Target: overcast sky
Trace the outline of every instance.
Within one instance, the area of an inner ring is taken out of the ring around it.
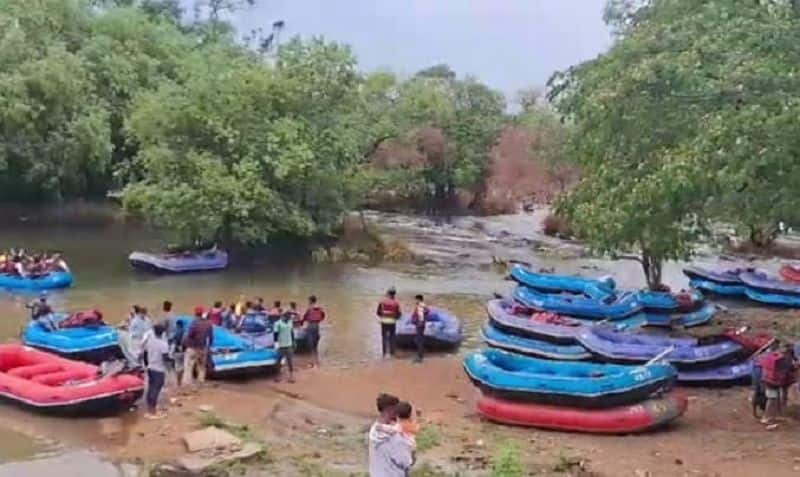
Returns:
[[[258,0],[257,6],[237,13],[234,22],[242,33],[258,27],[268,31],[273,21],[283,19],[286,23],[282,39],[298,34],[304,36],[321,35],[328,39],[351,45],[363,70],[389,69],[404,75],[409,75],[420,69],[441,62],[448,63],[460,74],[470,73],[510,96],[521,88],[544,84],[554,71],[596,56],[609,47],[611,41],[609,30],[601,20],[604,0]]]

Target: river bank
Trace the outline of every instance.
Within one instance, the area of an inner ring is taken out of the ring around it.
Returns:
[[[750,414],[748,386],[725,389],[685,389],[691,403],[687,414],[667,429],[640,436],[592,436],[496,426],[481,419],[475,412],[477,392],[462,371],[460,355],[432,356],[421,365],[412,364],[410,356],[402,355],[396,359],[352,364],[323,364],[322,368],[307,369],[302,358],[296,384],[268,378],[237,382],[211,382],[195,392],[185,392],[170,386],[164,399],[167,417],[160,421],[142,420],[140,411],[101,420],[54,419],[34,416],[20,410],[2,408],[0,426],[33,436],[44,436],[65,446],[87,450],[118,463],[126,463],[127,475],[181,475],[163,471],[186,453],[181,436],[210,424],[222,426],[264,445],[266,454],[242,464],[214,468],[204,475],[232,475],[333,476],[364,475],[366,460],[366,431],[374,415],[374,397],[381,392],[390,392],[412,401],[424,428],[417,476],[489,475],[493,461],[510,450],[531,475],[656,476],[749,476],[767,473],[774,476],[795,475],[800,471],[800,453],[796,444],[796,430],[800,422],[800,409],[794,392],[787,420],[777,429],[768,432]],[[797,336],[800,312],[744,309],[727,312],[719,326],[732,327],[747,323],[757,330],[776,329],[782,337]]]
[[[332,319],[323,330],[322,369],[300,371],[297,384],[277,383],[268,378],[243,382],[214,382],[200,392],[186,396],[167,391],[168,419],[148,422],[135,411],[119,418],[98,420],[66,420],[37,416],[10,407],[0,407],[0,428],[55,442],[54,450],[10,454],[4,461],[31,461],[30,468],[18,463],[11,470],[37,476],[48,457],[71,462],[78,475],[116,476],[147,472],[159,463],[172,462],[184,452],[181,436],[210,422],[228,422],[239,432],[265,443],[266,456],[236,469],[255,475],[363,475],[366,456],[365,431],[373,415],[374,397],[379,392],[393,392],[415,403],[431,433],[416,475],[488,475],[493,458],[514,448],[520,462],[537,475],[704,475],[796,475],[800,468],[793,431],[798,426],[794,420],[769,433],[751,419],[746,388],[690,391],[690,412],[675,427],[652,435],[603,438],[500,427],[482,421],[474,412],[475,391],[464,376],[460,365],[463,353],[481,346],[478,331],[485,318],[484,303],[495,292],[507,294],[514,285],[503,280],[505,262],[518,260],[539,268],[593,276],[612,274],[622,287],[639,288],[643,283],[638,263],[589,257],[580,244],[547,237],[539,232],[544,208],[534,213],[482,218],[460,217],[449,221],[373,212],[364,215],[385,237],[405,243],[418,259],[413,262],[371,266],[351,263],[317,264],[289,258],[278,263],[260,259],[237,264],[223,273],[188,276],[149,276],[131,271],[125,259],[129,251],[158,243],[150,232],[113,222],[101,225],[46,225],[28,223],[0,231],[0,242],[37,248],[64,250],[76,274],[76,288],[50,295],[57,309],[102,308],[110,322],[119,322],[134,302],[157,310],[164,299],[171,299],[180,311],[216,299],[231,300],[242,295],[303,302],[310,292],[320,296]],[[422,292],[430,303],[450,309],[464,321],[466,338],[460,354],[433,357],[420,367],[404,360],[381,362],[378,330],[373,317],[375,301],[390,286],[397,287],[406,306],[413,295]],[[699,332],[712,333],[720,327],[746,325],[800,339],[799,313],[748,307],[747,303],[725,302],[731,309],[719,326]],[[0,337],[13,340],[26,319],[25,296],[4,293],[0,295]],[[664,280],[675,289],[687,286],[680,263],[668,263]],[[698,259],[702,263],[715,263],[719,257],[705,250]],[[774,269],[779,261],[767,258],[752,263]]]

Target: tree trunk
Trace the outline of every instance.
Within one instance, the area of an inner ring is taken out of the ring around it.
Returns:
[[[662,279],[662,275],[663,259],[652,255],[645,251],[642,252],[641,261],[642,267],[645,275],[648,289],[655,291],[663,290]]]
[[[778,229],[774,226],[769,226],[749,225],[749,240],[751,244],[759,248],[766,248],[772,245],[772,244],[777,237]]]

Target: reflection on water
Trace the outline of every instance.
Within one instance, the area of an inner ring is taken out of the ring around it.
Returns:
[[[0,427],[0,441],[2,441],[2,445],[0,445],[0,463],[23,461],[31,460],[44,457],[51,454],[56,450],[55,446],[44,440],[31,437],[11,429]],[[5,466],[0,464],[0,475],[5,475],[2,470]]]

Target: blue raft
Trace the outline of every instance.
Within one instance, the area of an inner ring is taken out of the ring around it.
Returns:
[[[523,286],[517,286],[513,293],[513,299],[529,308],[556,313],[579,318],[597,320],[620,320],[642,312],[643,308],[634,294],[627,293],[618,295],[610,302],[577,296],[572,296],[545,294]]]
[[[257,347],[274,347],[274,340],[273,325],[268,317],[263,313],[251,313],[244,316],[237,334],[241,336]],[[301,353],[310,351],[310,343],[308,339],[308,335],[305,327],[294,327],[295,352]]]
[[[678,382],[688,386],[729,386],[741,384],[750,384],[753,373],[753,362],[750,358],[741,362],[729,363],[696,369],[686,370],[680,370],[678,374]]]
[[[53,330],[49,330],[37,321],[31,320],[25,327],[22,334],[22,341],[26,345],[47,351],[69,359],[98,363],[121,356],[118,333],[116,329],[108,325],[95,326],[73,327]],[[52,322],[57,324],[70,316],[65,313],[53,313]]]
[[[697,266],[688,266],[683,269],[683,273],[690,279],[690,286],[696,289],[723,296],[745,296],[745,287],[740,277],[740,273],[748,269],[739,268],[713,269]]]
[[[494,299],[487,302],[486,308],[489,319],[492,325],[506,333],[564,345],[577,343],[576,336],[585,326],[597,324],[596,321],[581,320],[565,318],[561,324],[537,321],[526,317],[517,316],[512,313],[513,301],[501,299]],[[609,322],[604,324],[614,329],[626,329],[635,328],[647,324],[645,314],[637,314],[619,321]]]
[[[697,367],[723,363],[737,357],[745,352],[741,345],[729,339],[722,338],[718,341],[705,344],[693,338],[673,338],[613,331],[597,327],[582,331],[577,337],[578,342],[596,356],[604,361],[622,363],[644,363],[664,353],[671,348],[670,352],[663,356],[663,359],[680,368]]]
[[[546,293],[557,293],[566,292],[585,295],[591,298],[602,300],[614,295],[615,283],[610,277],[599,279],[593,279],[575,276],[536,273],[516,264],[513,266],[509,275],[516,282],[527,287]]]
[[[220,270],[226,268],[228,264],[228,254],[224,251],[218,250],[208,251],[185,254],[155,254],[151,253],[134,251],[128,257],[129,261],[134,268],[161,273],[183,273],[209,271]]]
[[[578,361],[590,359],[593,355],[580,345],[560,345],[545,341],[505,333],[488,323],[484,325],[481,333],[484,341],[490,347],[541,358],[547,359],[567,361]]]
[[[278,371],[280,365],[278,353],[273,349],[262,347],[222,327],[213,326],[213,340],[209,368],[210,376],[218,378],[255,374]],[[184,322],[184,326],[187,331],[193,318],[189,317],[180,317],[179,319]]]
[[[470,379],[486,393],[510,399],[581,408],[604,408],[637,403],[657,392],[668,390],[676,380],[677,370],[668,364],[652,364],[645,366],[632,366],[541,360],[493,349],[487,349],[469,354],[462,365]]]
[[[430,308],[424,334],[425,347],[430,349],[449,350],[457,348],[463,340],[462,327],[460,320],[450,312],[439,308]],[[402,348],[413,348],[415,345],[416,329],[409,314],[405,314],[396,322],[396,344]]]
[[[69,272],[52,272],[36,278],[26,278],[18,276],[6,274],[0,274],[0,288],[23,290],[42,290],[66,288],[71,286],[73,282],[73,275]]]
[[[782,281],[775,277],[759,272],[750,271],[741,273],[739,277],[745,285],[745,293],[749,299],[765,304],[789,307],[800,307],[800,284]]]
[[[664,327],[680,326],[686,328],[705,325],[712,321],[717,311],[716,305],[712,303],[706,302],[699,308],[691,312],[685,313],[659,313],[649,312],[645,313],[647,326]]]

